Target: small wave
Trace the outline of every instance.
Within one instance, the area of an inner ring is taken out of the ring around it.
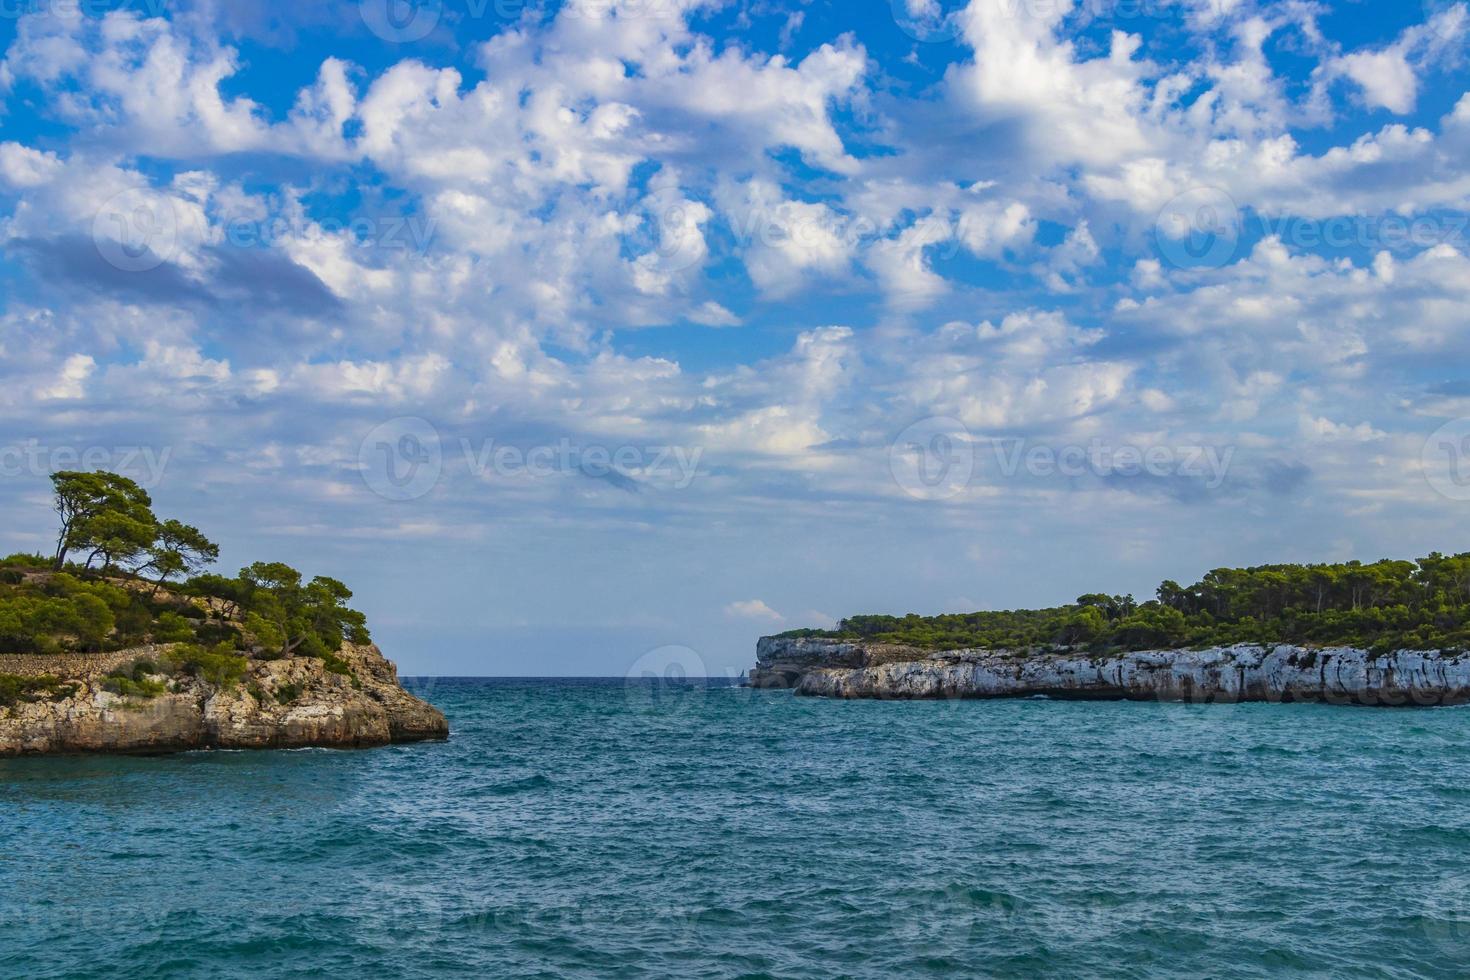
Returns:
[[[483,792],[489,795],[503,796],[551,788],[555,785],[552,780],[543,774],[538,773],[531,776],[516,780],[496,784],[485,787]]]

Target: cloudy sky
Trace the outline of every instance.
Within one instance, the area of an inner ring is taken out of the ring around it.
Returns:
[[[1191,580],[1215,566],[1470,551],[1470,244],[1470,15],[1464,2],[1193,0],[329,0],[21,0],[0,12],[0,550],[50,550],[47,471],[78,466],[119,468],[148,485],[160,510],[215,532],[228,570],[267,557],[348,581],[387,652],[410,673],[619,675],[669,663],[721,675],[750,665],[756,636],[861,612],[938,612],[1060,603],[1092,590],[1149,592],[1162,577]]]

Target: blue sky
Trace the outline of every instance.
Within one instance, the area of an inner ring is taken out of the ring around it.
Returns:
[[[147,483],[160,509],[216,532],[227,568],[270,557],[348,581],[386,650],[410,673],[620,675],[668,666],[727,675],[751,663],[756,636],[861,612],[935,612],[1060,603],[1099,588],[1147,595],[1161,578],[1192,580],[1216,565],[1416,555],[1469,548],[1461,530],[1470,490],[1469,318],[1470,14],[1465,5],[1164,0],[887,0],[861,3],[691,0],[322,0],[284,5],[181,0],[23,1],[0,10],[0,475],[7,551],[48,548],[47,471],[81,464],[121,469]]]

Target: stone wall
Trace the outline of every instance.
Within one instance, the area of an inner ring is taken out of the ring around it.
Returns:
[[[159,657],[168,647],[155,645],[97,654],[70,653],[49,655],[41,654],[0,654],[0,673],[24,676],[56,676],[62,679],[85,679],[102,675],[115,668],[129,664],[138,659],[146,659]]]

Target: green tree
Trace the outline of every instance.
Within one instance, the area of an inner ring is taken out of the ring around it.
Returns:
[[[304,584],[298,571],[282,563],[256,563],[241,570],[240,579],[249,586],[245,604],[249,611],[246,621],[247,628],[256,638],[258,647],[281,656],[297,655],[323,657],[340,649],[343,642],[366,643],[370,639],[363,614],[345,605],[353,594],[344,584],[333,578],[317,577]]]
[[[89,592],[84,592],[72,597],[70,602],[73,612],[70,625],[83,648],[89,650],[99,650],[115,626],[113,611],[103,599]]]
[[[229,578],[212,572],[195,576],[184,584],[181,591],[188,595],[219,600],[224,619],[240,619],[246,600],[254,586],[240,577]]]
[[[54,561],[55,569],[63,568],[71,551],[87,552],[87,566],[100,555],[105,570],[116,563],[129,561],[147,549],[154,539],[158,522],[151,509],[152,499],[135,481],[115,473],[64,471],[52,475],[55,508],[61,521]]]
[[[151,570],[156,573],[155,589],[170,577],[177,575],[193,576],[218,560],[219,547],[207,538],[196,528],[173,519],[169,519],[158,525],[155,538],[147,550],[150,559],[137,571]]]

